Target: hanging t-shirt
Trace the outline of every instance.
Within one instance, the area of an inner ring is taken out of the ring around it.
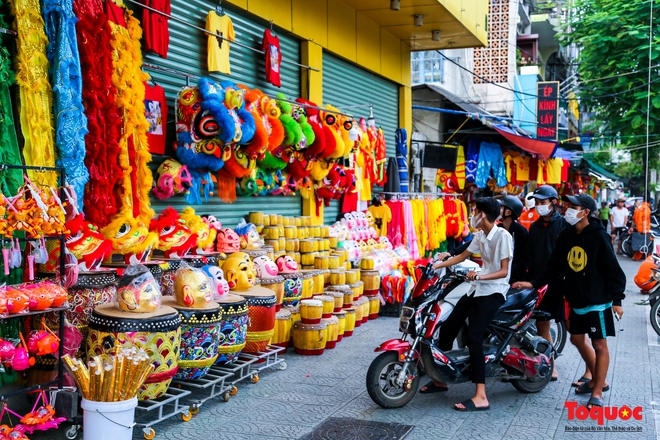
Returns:
[[[521,182],[525,182],[529,181],[530,173],[530,156],[519,156],[513,159],[516,166],[516,179]]]
[[[548,159],[546,163],[547,178],[546,181],[547,184],[560,184],[562,181],[561,177],[563,164],[563,160],[558,158],[553,159]]]
[[[154,52],[163,58],[167,57],[170,35],[169,37],[168,20],[169,18],[145,8],[143,10],[142,24],[145,41],[145,49]],[[167,14],[171,14],[170,0],[146,0],[145,5]]]
[[[562,159],[563,164],[561,172],[561,178],[562,182],[567,182],[568,180],[568,174],[570,166],[570,162],[566,159]]]
[[[379,236],[387,236],[388,230],[388,225],[392,218],[392,213],[390,207],[385,204],[381,204],[380,206],[371,205],[368,209],[374,217],[375,222],[374,226]]]
[[[161,86],[145,83],[145,113],[146,119],[149,124],[147,135],[150,153],[155,154],[164,154],[166,142],[166,126],[168,109],[164,90]]]
[[[234,41],[235,34],[231,18],[227,15],[219,16],[214,9],[208,13],[205,28],[210,32],[212,32],[222,37],[221,39],[208,34],[207,50],[208,54],[207,59],[209,72],[219,72],[230,75],[230,62],[229,58],[230,52],[230,48],[229,41]]]
[[[280,72],[280,68],[282,57],[280,46],[279,37],[271,33],[269,29],[266,29],[262,41],[262,49],[265,53],[265,68],[266,80],[270,83],[278,87],[281,87]]]
[[[111,1],[104,1],[104,8],[110,22],[114,23],[120,26],[125,27],[127,26],[126,21],[124,15],[124,9]]]

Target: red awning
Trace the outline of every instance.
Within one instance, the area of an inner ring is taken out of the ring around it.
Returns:
[[[492,124],[493,129],[494,128],[503,136],[516,146],[528,152],[539,156],[545,159],[548,159],[553,157],[557,148],[558,143],[554,141],[547,141],[526,137],[519,135],[513,130],[506,125]]]

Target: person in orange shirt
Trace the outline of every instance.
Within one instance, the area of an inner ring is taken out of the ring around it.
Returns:
[[[539,217],[539,215],[535,208],[535,200],[529,196],[534,194],[531,192],[526,195],[525,200],[525,207],[523,211],[518,220],[518,222],[522,225],[529,231],[531,224],[535,222]]]

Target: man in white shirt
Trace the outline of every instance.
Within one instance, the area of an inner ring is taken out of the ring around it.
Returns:
[[[475,396],[455,405],[454,409],[461,411],[480,411],[489,409],[485,385],[485,360],[482,342],[485,331],[500,307],[504,303],[509,284],[511,261],[513,257],[513,241],[511,235],[504,229],[494,224],[500,213],[499,203],[492,197],[478,199],[470,224],[473,229],[480,229],[474,236],[473,240],[464,252],[446,261],[433,264],[435,268],[452,266],[468,258],[475,253],[480,253],[483,263],[481,273],[469,272],[466,277],[473,282],[467,295],[460,299],[448,319],[442,325],[439,338],[439,348],[444,351],[450,350],[466,318],[469,318],[468,339],[468,346],[470,353],[470,363],[472,370],[472,381],[476,387]],[[446,389],[446,385],[431,382],[425,387],[441,391]]]
[[[610,210],[611,238],[613,248],[615,244],[616,237],[619,236],[617,250],[617,254],[621,254],[622,241],[622,237],[626,230],[629,219],[629,210],[624,206],[625,200],[624,198],[619,198],[614,208]],[[628,231],[629,234],[633,232],[631,227]]]

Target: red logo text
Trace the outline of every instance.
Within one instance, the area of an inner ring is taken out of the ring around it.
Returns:
[[[642,420],[643,407],[639,406],[632,408],[626,405],[620,407],[614,406],[607,406],[601,407],[593,406],[590,410],[584,405],[579,405],[576,401],[565,402],[565,407],[568,411],[568,420],[578,420],[582,421],[588,418],[598,421],[598,425],[603,425],[605,420],[616,420],[618,419],[626,421],[632,418],[636,420]]]

